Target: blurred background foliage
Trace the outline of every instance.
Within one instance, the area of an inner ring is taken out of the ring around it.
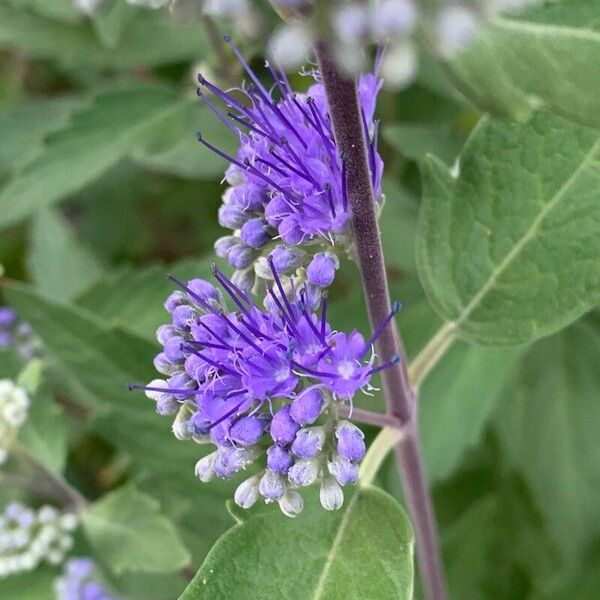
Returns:
[[[127,481],[160,503],[160,510],[177,528],[197,569],[212,544],[233,522],[224,505],[236,482],[198,483],[192,471],[202,449],[174,440],[168,421],[157,416],[145,396],[126,393],[125,384],[153,378],[154,329],[166,319],[162,304],[171,287],[164,275],[209,276],[213,241],[222,234],[216,219],[225,164],[194,141],[196,129],[221,148],[233,149],[231,136],[194,96],[195,73],[201,68],[235,81],[242,76],[233,68],[224,74],[201,24],[173,25],[167,12],[138,9],[118,0],[95,21],[79,15],[68,0],[4,0],[0,5],[0,259],[5,271],[4,298],[32,325],[50,357],[44,386],[34,399],[28,428],[39,427],[38,455],[93,501]],[[600,406],[598,402],[600,322],[595,313],[565,330],[528,348],[483,348],[456,342],[422,389],[420,417],[428,473],[434,488],[451,590],[454,598],[597,598],[600,590]],[[399,320],[409,355],[414,355],[442,323],[429,306],[417,278],[413,248],[420,193],[418,162],[430,151],[451,165],[480,115],[452,87],[434,61],[424,54],[419,79],[403,92],[383,91],[378,109],[383,127],[382,151],[386,164],[386,201],[381,226],[393,295],[404,304]],[[333,325],[341,329],[368,329],[355,265],[346,263],[330,293]],[[103,564],[117,589],[141,600],[174,598],[185,584],[185,574],[133,571],[123,575]],[[39,569],[35,573],[0,581],[0,597],[5,600],[48,598],[52,569]],[[400,500],[402,495],[391,459],[378,482]],[[0,377],[15,376],[20,362],[10,350],[0,352]],[[359,397],[358,406],[382,411],[381,397]],[[260,69],[262,48],[247,43],[243,49]],[[0,499],[14,498],[18,490],[2,484]],[[307,78],[296,74],[292,81],[300,90],[308,85]],[[25,432],[23,442],[35,451],[35,435]],[[265,2],[263,19],[267,25],[276,23]],[[78,551],[91,552],[82,536]]]

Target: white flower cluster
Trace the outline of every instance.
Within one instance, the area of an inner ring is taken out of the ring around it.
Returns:
[[[7,459],[9,447],[20,428],[26,419],[30,402],[26,392],[9,379],[0,379],[0,465]]]
[[[54,507],[45,504],[38,510],[31,509],[19,503],[8,504],[0,518],[0,579],[15,573],[30,571],[34,569],[42,562],[46,562],[52,565],[59,565],[73,545],[72,533],[77,526],[78,522],[77,515],[70,513],[61,513]]]

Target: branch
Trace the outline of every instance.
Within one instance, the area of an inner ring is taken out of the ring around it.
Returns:
[[[314,46],[329,106],[337,149],[344,155],[347,162],[347,192],[351,209],[351,216],[357,260],[362,280],[368,314],[372,329],[382,322],[391,310],[388,285],[376,213],[376,204],[373,192],[355,81],[339,73],[325,42],[319,42]],[[404,352],[396,326],[393,319],[381,335],[375,346],[381,360],[387,360],[396,354],[403,358],[399,363],[382,372],[382,382],[389,415],[400,420],[402,424],[402,433],[396,447],[396,456],[407,505],[415,531],[418,558],[421,576],[427,597],[431,600],[445,600],[447,596],[436,525],[422,461],[417,431],[415,394],[410,384]],[[371,451],[366,469],[372,464],[377,468],[382,460],[378,451],[381,438],[375,450]],[[389,436],[385,429],[379,436]],[[376,471],[371,471],[371,479]],[[365,479],[363,468],[363,484]]]

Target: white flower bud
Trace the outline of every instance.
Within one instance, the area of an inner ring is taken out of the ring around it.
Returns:
[[[196,464],[195,469],[195,473],[198,478],[203,482],[207,482],[211,480],[214,475],[214,464],[218,454],[218,450],[200,459]]]
[[[294,68],[300,66],[306,59],[311,50],[311,37],[308,30],[302,24],[295,24],[282,27],[274,33],[269,42],[269,54],[272,58],[274,62],[284,68]]]
[[[450,58],[454,56],[466,47],[480,28],[480,24],[475,13],[468,9],[460,6],[448,6],[441,11],[436,19],[435,28],[438,39],[438,50],[443,57]]]
[[[279,506],[284,515],[293,518],[302,512],[303,508],[303,500],[301,495],[295,490],[288,489],[279,501]]]
[[[242,508],[247,509],[254,505],[258,498],[259,494],[259,484],[260,476],[256,475],[242,482],[237,488],[234,494],[234,500],[236,504]]]
[[[417,74],[418,60],[417,54],[413,45],[408,42],[401,42],[387,49],[383,57],[381,65],[381,74],[386,85],[396,88],[404,87],[410,83]]]
[[[342,506],[344,498],[343,491],[341,487],[333,477],[327,477],[322,482],[319,496],[321,505],[327,510],[337,510]]]

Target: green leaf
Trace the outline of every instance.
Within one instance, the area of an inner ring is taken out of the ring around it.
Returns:
[[[53,598],[54,590],[54,582],[57,575],[54,569],[47,567],[40,567],[34,571],[23,574],[19,574],[0,579],[0,597],[4,600],[46,600]]]
[[[449,477],[460,465],[466,452],[478,443],[485,427],[492,415],[521,354],[521,348],[483,348],[456,341],[426,380],[420,393],[419,408],[420,430],[429,479],[433,483]]]
[[[600,464],[597,458],[600,452],[600,403],[597,398],[600,387],[600,372],[597,367],[600,356],[600,321],[594,316],[577,323],[559,334],[537,343],[527,355],[516,381],[500,406],[494,424],[509,463],[526,477],[535,499],[546,519],[549,530],[567,559],[579,560],[584,549],[600,536]]]
[[[117,574],[129,571],[160,572],[175,572],[190,563],[190,555],[178,536],[175,528],[159,511],[160,503],[129,485],[108,494],[91,506],[82,516],[83,526],[89,542],[107,566]]]
[[[44,18],[32,11],[19,7],[11,1],[0,2],[0,45],[18,47],[22,53],[30,57],[52,60],[69,69],[81,67],[99,69],[128,69],[142,66],[151,67],[195,59],[208,51],[200,28],[195,27],[178,27],[170,19],[166,11],[139,10],[117,47],[108,48],[103,45],[94,31],[93,25],[87,20],[70,23]]]
[[[520,16],[498,18],[481,34],[450,65],[455,82],[463,93],[483,110],[519,120],[527,118],[537,109],[545,109],[586,124],[600,126],[600,61],[596,60],[600,52],[600,11],[597,0],[563,0],[556,2],[540,4]]]
[[[133,154],[133,158],[140,164],[151,169],[189,179],[207,179],[215,177],[222,177],[228,165],[226,161],[197,142],[195,132],[200,130],[205,138],[212,143],[216,143],[221,150],[235,156],[239,142],[214,114],[199,102],[189,103],[181,113],[178,122],[175,126],[181,132],[178,136],[172,138],[172,142],[159,149],[144,147],[137,148]]]
[[[43,390],[32,398],[27,420],[19,432],[19,440],[29,453],[51,471],[58,474],[62,472],[65,464],[67,453],[67,425],[64,414],[55,404],[52,396],[47,391]]]
[[[102,93],[97,96],[91,106],[74,114],[69,127],[48,137],[43,151],[0,190],[0,228],[19,221],[38,209],[52,204],[77,191],[140,146],[155,145],[158,140],[171,139],[179,133],[171,130],[172,120],[178,120],[178,115],[187,105],[170,89],[151,87],[138,87],[119,91]]]
[[[117,324],[130,331],[154,341],[157,327],[167,321],[168,314],[164,307],[164,302],[169,294],[175,289],[175,285],[166,278],[169,273],[184,281],[197,277],[211,278],[211,265],[213,260],[207,259],[186,259],[172,266],[156,265],[137,270],[126,268],[115,274],[110,274],[102,279],[78,298],[77,303],[113,324]]]
[[[249,598],[299,600],[332,600],[340,598],[362,600],[366,598],[393,599],[412,598],[413,580],[413,535],[408,519],[398,503],[376,487],[356,490],[344,510],[332,513],[319,509],[307,511],[292,521],[280,515],[259,514],[237,525],[222,537],[212,550],[180,600],[232,600]],[[259,562],[256,553],[260,549]]]
[[[28,259],[28,265],[30,273],[39,290],[51,298],[68,300],[92,285],[102,275],[102,268],[93,253],[78,240],[69,223],[56,211],[45,208],[36,213],[33,221]]]
[[[115,0],[106,12],[102,12],[94,17],[92,21],[93,26],[101,42],[108,48],[116,48],[121,40],[123,35],[128,27],[138,15],[139,11],[125,0]]]
[[[6,108],[0,111],[0,130],[2,134],[0,138],[0,165],[3,170],[11,171],[23,166],[38,156],[43,151],[43,140],[50,133],[65,128],[73,112],[84,105],[85,100],[74,98],[65,98],[56,100],[38,100],[19,103],[17,106]]]
[[[600,241],[597,224],[600,219],[600,140],[598,132],[548,114],[539,114],[527,124],[513,124],[484,118],[472,134],[460,158],[458,173],[452,173],[437,159],[429,156],[423,168],[424,196],[421,211],[417,243],[417,259],[420,278],[429,299],[440,316],[455,323],[461,337],[481,344],[496,345],[525,343],[560,329],[600,302]]]
[[[460,152],[463,140],[457,129],[451,125],[445,124],[432,125],[428,124],[398,123],[387,127],[383,131],[385,140],[405,157],[417,161],[422,161],[427,153],[432,153],[449,163],[453,162]]]
[[[223,506],[226,498],[231,497],[233,483],[218,481],[204,487],[194,475],[194,464],[205,452],[197,444],[178,441],[172,434],[170,421],[156,414],[151,402],[141,393],[131,393],[126,390],[126,384],[132,382],[145,383],[156,377],[152,361],[158,349],[157,344],[116,327],[112,327],[89,311],[52,300],[25,286],[14,284],[5,288],[7,298],[42,339],[46,348],[58,361],[68,380],[72,380],[85,391],[95,413],[90,426],[132,457],[136,469],[146,473],[145,490],[173,506],[169,514],[176,514],[183,533],[193,532],[195,554],[200,557],[226,528],[229,522]]]

